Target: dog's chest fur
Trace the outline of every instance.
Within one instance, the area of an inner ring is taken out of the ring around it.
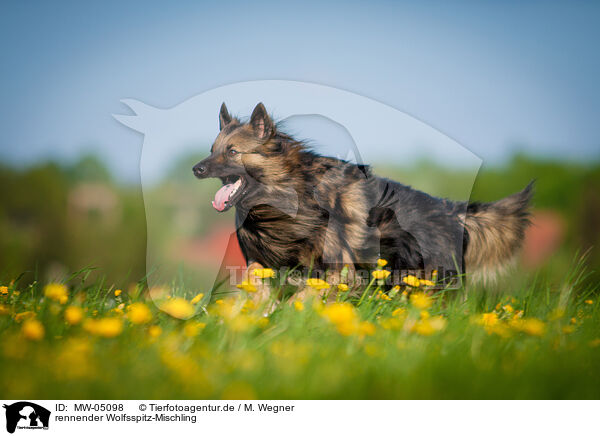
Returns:
[[[259,204],[250,209],[238,229],[238,239],[247,261],[254,261],[274,267],[293,267],[299,265],[321,267],[334,264],[355,263],[357,253],[363,250],[370,231],[367,225],[369,208],[367,204],[366,191],[367,176],[365,171],[355,165],[328,158],[318,158],[293,175],[294,190],[298,195],[298,208],[294,217],[271,205]],[[237,219],[241,220],[241,212],[237,210]]]

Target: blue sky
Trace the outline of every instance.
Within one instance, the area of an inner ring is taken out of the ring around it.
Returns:
[[[452,2],[347,2],[343,3],[299,2],[283,5],[279,2],[178,2],[167,7],[155,2],[106,2],[96,5],[79,2],[3,2],[0,8],[0,42],[3,54],[1,76],[0,158],[19,164],[48,158],[73,159],[86,150],[99,153],[122,179],[137,180],[142,137],[114,120],[110,114],[128,112],[119,101],[130,97],[165,109],[216,87],[248,80],[279,79],[304,81],[336,87],[380,101],[421,120],[467,147],[488,163],[500,162],[516,150],[567,159],[587,160],[600,158],[600,57],[598,46],[600,39],[600,4],[589,2]],[[376,120],[364,120],[377,128]]]

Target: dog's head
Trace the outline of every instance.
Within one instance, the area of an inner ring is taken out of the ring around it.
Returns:
[[[224,185],[215,194],[213,206],[219,212],[227,211],[235,205],[251,205],[269,193],[268,187],[284,182],[287,169],[283,155],[287,147],[287,137],[277,132],[276,127],[261,102],[255,108],[248,123],[243,123],[231,116],[224,102],[220,110],[219,119],[220,131],[211,148],[211,155],[193,167],[193,173],[198,178],[220,178]]]

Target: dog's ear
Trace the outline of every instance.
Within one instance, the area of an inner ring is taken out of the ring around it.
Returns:
[[[250,123],[257,137],[263,140],[266,140],[271,137],[271,136],[274,131],[274,124],[267,112],[263,104],[264,103],[258,103],[256,107],[255,107],[251,116]]]
[[[221,131],[227,124],[229,124],[232,120],[232,118],[227,109],[225,102],[223,102],[220,109],[219,118],[219,125]]]

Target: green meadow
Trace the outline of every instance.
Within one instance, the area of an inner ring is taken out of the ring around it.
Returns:
[[[361,302],[336,287],[319,284],[321,290],[305,301],[279,304],[273,312],[265,316],[265,307],[254,305],[251,291],[216,299],[207,296],[162,288],[160,297],[151,298],[141,284],[126,291],[98,282],[86,280],[84,271],[61,284],[19,286],[18,282],[1,289],[0,304],[0,390],[5,398],[100,398],[123,399],[148,398],[298,399],[455,398],[598,398],[600,391],[600,305],[592,289],[582,285],[583,273],[575,267],[559,288],[535,277],[507,285],[502,292],[488,292],[484,289],[450,290],[429,294],[409,285],[383,294],[374,284]],[[321,293],[334,293],[338,301],[324,304]]]

